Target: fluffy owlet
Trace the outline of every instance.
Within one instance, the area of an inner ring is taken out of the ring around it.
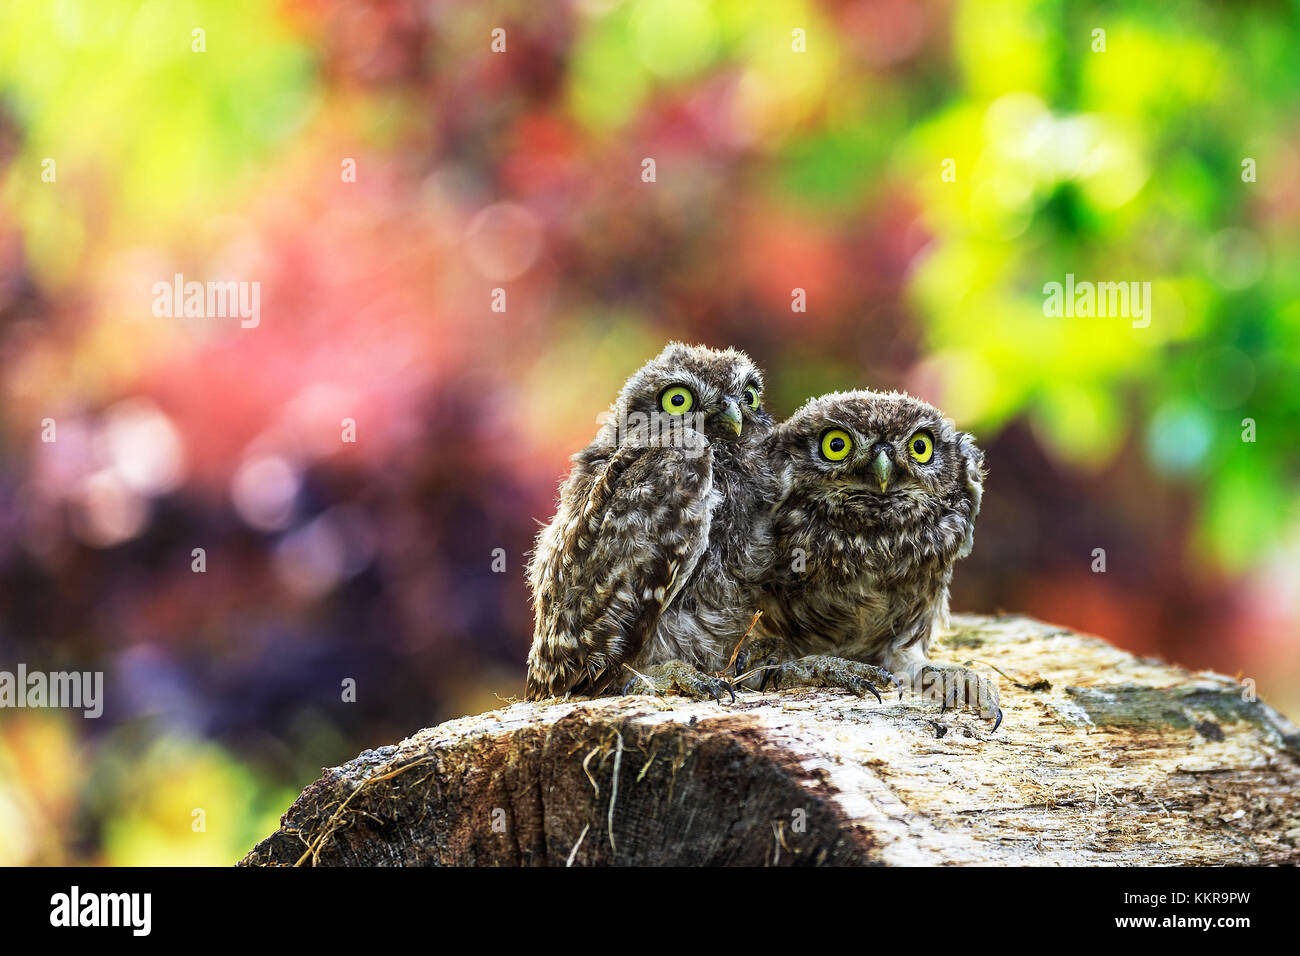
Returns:
[[[860,694],[892,677],[949,706],[966,701],[1000,724],[1001,716],[996,684],[966,667],[927,659],[932,631],[947,624],[949,588],[955,561],[971,552],[984,481],[983,453],[934,407],[905,393],[839,392],[809,401],[767,439],[773,467],[782,488],[773,519],[774,564],[762,602],[765,636],[747,643],[739,658],[740,666],[765,665],[776,682],[847,686]]]
[[[539,534],[528,571],[535,612],[534,638],[528,658],[527,699],[575,693],[593,695],[634,688],[718,699],[731,685],[704,672],[722,670],[751,622],[771,559],[768,515],[774,486],[762,440],[772,429],[772,420],[762,406],[763,375],[744,353],[672,343],[628,380],[592,443],[573,457],[573,468],[561,487],[558,513]]]

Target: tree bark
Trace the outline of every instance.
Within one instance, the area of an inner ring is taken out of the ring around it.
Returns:
[[[1021,617],[958,616],[934,656],[998,670],[1005,720],[996,734],[976,713],[948,711],[913,696],[859,699],[839,690],[810,689],[740,694],[733,705],[646,696],[515,704],[484,714],[450,721],[326,771],[285,813],[279,829],[255,847],[239,865],[946,864],[1300,864],[1300,739],[1296,727],[1229,677],[1188,671],[1119,651],[1102,640]]]

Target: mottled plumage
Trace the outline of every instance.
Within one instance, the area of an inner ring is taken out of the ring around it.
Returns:
[[[539,535],[528,571],[535,612],[535,633],[528,659],[526,694],[529,699],[575,693],[594,695],[616,690],[645,673],[651,690],[674,689],[697,696],[716,696],[728,687],[698,671],[720,671],[750,624],[771,558],[768,511],[774,488],[762,442],[773,422],[761,405],[762,374],[742,352],[672,344],[628,380],[592,443],[573,458],[573,468],[561,487],[558,513]]]
[[[969,435],[960,432],[934,407],[907,394],[858,391],[831,394],[808,402],[768,437],[769,453],[782,490],[773,521],[775,560],[762,602],[765,638],[746,646],[743,664],[782,662],[775,676],[842,684],[855,670],[836,667],[828,658],[845,659],[883,668],[913,688],[953,703],[967,701],[1000,720],[995,684],[965,667],[928,661],[931,633],[947,624],[950,583],[955,562],[970,552],[983,489],[983,456]],[[825,656],[796,665],[800,655]]]

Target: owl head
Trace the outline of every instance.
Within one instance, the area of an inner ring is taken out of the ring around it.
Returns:
[[[625,433],[633,432],[647,422],[654,426],[680,427],[689,433],[703,435],[716,450],[754,444],[772,430],[772,419],[763,406],[763,374],[745,353],[731,348],[721,350],[673,342],[626,381],[614,405],[612,427]]]
[[[783,477],[786,493],[829,505],[856,519],[849,523],[897,527],[935,522],[962,523],[963,553],[969,551],[974,521],[982,499],[983,455],[969,435],[958,431],[936,408],[905,393],[864,391],[831,393],[807,402],[771,436],[774,464]]]

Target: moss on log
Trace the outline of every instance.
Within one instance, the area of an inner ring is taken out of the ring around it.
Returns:
[[[284,814],[280,828],[252,850],[240,865],[947,864],[1300,864],[1300,739],[1297,728],[1230,678],[1134,657],[1098,639],[1021,617],[959,616],[934,656],[998,670],[1005,718],[996,734],[976,714],[947,712],[912,696],[878,702],[827,689],[742,694],[728,705],[644,696],[505,706],[490,713],[453,720],[324,772]]]

